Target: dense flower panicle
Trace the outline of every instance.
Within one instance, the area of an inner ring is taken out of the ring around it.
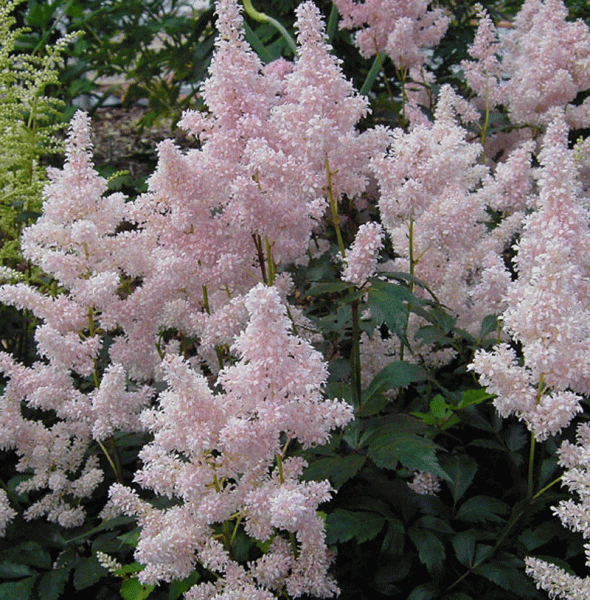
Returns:
[[[477,5],[477,14],[479,22],[473,44],[469,47],[469,53],[473,60],[465,60],[461,63],[466,81],[472,89],[484,103],[484,107],[490,108],[503,102],[503,92],[501,84],[503,76],[502,66],[498,57],[500,50],[500,44],[496,29],[488,13],[481,5]]]
[[[522,345],[525,364],[518,364],[514,351],[504,344],[497,346],[493,352],[478,351],[470,368],[478,373],[481,381],[492,393],[497,394],[494,404],[503,417],[513,413],[525,421],[537,440],[543,440],[565,428],[582,408],[580,402],[590,391],[590,321],[589,284],[587,276],[590,251],[589,212],[580,198],[572,152],[568,148],[567,127],[562,113],[555,113],[546,133],[539,157],[542,166],[538,176],[538,197],[531,199],[529,206],[535,210],[526,216],[514,262],[518,278],[508,284],[505,296],[506,308],[502,315],[505,332]]]
[[[341,16],[340,28],[356,29],[355,41],[362,55],[366,57],[372,56],[379,52],[385,52],[399,69],[404,69],[422,66],[426,61],[425,47],[432,47],[437,45],[445,34],[450,21],[441,9],[428,9],[430,0],[366,0],[361,3],[351,0],[336,0],[334,3],[337,7]]]
[[[441,301],[463,320],[461,326],[467,327],[490,312],[478,307],[475,316],[470,313],[470,288],[478,281],[474,276],[481,264],[481,245],[487,234],[485,223],[487,219],[485,199],[479,188],[489,170],[479,162],[482,151],[481,145],[466,141],[467,130],[458,124],[455,115],[455,95],[449,87],[443,86],[437,105],[434,124],[430,125],[417,125],[408,134],[397,128],[392,134],[392,141],[388,155],[374,157],[372,164],[381,189],[379,204],[382,222],[389,235],[398,258],[393,262],[392,269],[410,271],[434,290]]]
[[[576,128],[586,126],[590,118],[590,104],[587,100],[582,107],[576,108],[572,104],[578,93],[590,89],[590,30],[581,19],[571,22],[567,20],[568,11],[562,0],[526,0],[514,20],[513,28],[502,38],[502,69],[509,77],[504,86],[504,93],[507,98],[512,122],[519,124],[547,124],[551,118],[549,110],[553,107],[567,108],[566,113],[576,117],[571,124]]]
[[[537,588],[546,591],[551,599],[570,600],[586,600],[590,595],[590,578],[580,578],[567,572],[558,566],[536,558],[526,557],[525,562],[527,575],[531,576],[535,580]]]
[[[34,332],[38,359],[29,367],[18,365],[4,353],[0,359],[0,367],[8,381],[0,401],[0,446],[18,453],[17,470],[32,474],[20,486],[20,491],[39,492],[39,499],[28,508],[24,516],[30,520],[44,516],[66,527],[80,526],[85,518],[85,510],[79,501],[91,495],[104,477],[95,456],[85,457],[92,438],[103,440],[117,430],[141,430],[138,415],[152,397],[148,388],[131,389],[123,365],[113,364],[101,375],[99,365],[104,340],[101,334],[120,325],[124,303],[123,281],[141,275],[144,264],[138,263],[136,257],[142,245],[139,236],[132,232],[118,233],[117,228],[122,221],[133,222],[133,216],[121,194],[103,197],[107,184],[92,168],[89,117],[78,111],[72,120],[66,144],[66,161],[62,170],[50,170],[50,180],[44,191],[45,201],[41,218],[23,232],[23,252],[32,262],[46,270],[64,290],[54,298],[21,284],[0,287],[0,300],[19,309],[28,309],[40,320]],[[55,422],[49,426],[30,418],[30,408],[54,415]],[[124,251],[132,239],[136,250],[127,256]],[[92,391],[83,391],[80,382]]]
[[[367,223],[360,226],[352,246],[347,253],[344,260],[345,266],[341,275],[341,279],[359,287],[363,286],[374,274],[377,263],[378,254],[383,244],[383,229],[379,223]]]
[[[562,485],[568,489],[574,498],[561,501],[558,506],[552,508],[553,513],[559,518],[564,526],[575,532],[581,533],[586,541],[590,540],[590,439],[588,435],[589,429],[587,423],[580,423],[577,428],[575,444],[565,440],[558,451],[561,466],[567,467],[562,478]],[[561,568],[534,557],[527,557],[525,561],[527,572],[535,581],[538,588],[547,591],[550,597],[566,600],[587,598],[590,593],[590,577],[580,578],[568,573]],[[587,565],[590,560],[590,542],[584,545]]]
[[[326,443],[332,429],[346,425],[352,417],[352,409],[346,403],[322,399],[328,372],[320,354],[307,342],[290,333],[291,324],[278,289],[259,284],[246,295],[245,304],[250,316],[247,326],[235,341],[233,349],[239,360],[219,373],[216,386],[222,391],[213,394],[205,377],[194,371],[186,361],[177,356],[168,356],[161,367],[169,388],[160,394],[158,406],[143,411],[142,422],[154,437],[139,453],[144,466],[136,473],[135,482],[159,494],[180,500],[181,504],[164,512],[150,507],[117,488],[113,490],[112,501],[128,514],[135,514],[143,527],[135,558],[147,566],[140,576],[145,583],[185,578],[197,560],[221,576],[216,589],[225,593],[238,589],[279,589],[285,585],[293,590],[295,596],[310,593],[334,594],[336,587],[327,574],[330,561],[324,541],[323,521],[316,514],[318,505],[330,499],[331,489],[328,481],[303,483],[299,480],[305,463],[300,459],[279,459],[280,467],[273,464],[283,452],[281,435],[296,439],[304,446]],[[264,575],[264,561],[241,573],[237,582],[232,575],[239,566],[212,539],[214,525],[240,515],[246,533],[264,541],[280,531],[294,533],[300,550],[280,559],[289,564],[289,574],[276,580]],[[188,597],[206,593],[198,587]]]

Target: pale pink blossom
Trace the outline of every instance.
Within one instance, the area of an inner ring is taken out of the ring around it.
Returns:
[[[341,279],[361,288],[374,274],[377,263],[378,254],[383,244],[383,229],[379,223],[367,223],[360,226],[352,246],[347,253],[344,260],[345,266],[341,275]]]
[[[445,34],[450,20],[441,9],[429,9],[430,0],[366,0],[362,3],[351,0],[336,0],[334,3],[337,7],[341,16],[340,28],[356,29],[355,42],[363,56],[370,57],[379,52],[385,52],[398,68],[404,69],[421,66],[427,59],[425,49],[437,45]]]
[[[416,471],[413,480],[408,483],[408,487],[416,493],[422,495],[437,495],[440,491],[441,488],[440,477],[428,472],[420,471]]]

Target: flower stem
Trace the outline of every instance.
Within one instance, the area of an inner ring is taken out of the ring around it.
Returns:
[[[251,18],[261,23],[268,23],[274,27],[280,33],[296,56],[298,55],[297,45],[292,37],[280,22],[266,14],[258,11],[253,6],[251,0],[243,0],[243,3],[245,11]]]

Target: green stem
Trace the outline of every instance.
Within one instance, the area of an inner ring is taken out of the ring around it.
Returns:
[[[119,462],[113,458],[103,443],[99,440],[96,441],[103,452],[113,471],[116,479],[118,483],[123,483],[121,471],[117,464]]]
[[[268,283],[271,287],[274,283],[274,281],[276,274],[276,270],[274,262],[272,256],[272,245],[269,240],[268,236],[265,235],[266,254],[266,258],[268,267]]]
[[[253,6],[251,0],[243,0],[244,9],[251,18],[261,23],[268,23],[274,27],[280,33],[296,56],[298,55],[298,51],[297,46],[294,40],[281,23],[264,13],[257,11]]]
[[[532,498],[533,496],[533,483],[534,467],[534,463],[535,445],[536,441],[533,433],[531,433],[530,445],[529,454],[528,477],[527,482],[527,497]]]
[[[409,266],[411,278],[408,283],[409,291],[413,294],[414,286],[415,265],[417,261],[415,260],[413,242],[413,226],[414,224],[412,216],[409,222],[408,241],[409,239]],[[405,349],[403,340],[400,343],[400,360],[404,361],[404,351]],[[410,311],[411,305],[408,305],[408,317],[405,324],[405,329],[404,333],[407,334],[407,328],[408,330]]]
[[[327,176],[327,190],[328,192],[333,222],[339,247],[341,252],[342,258],[344,259],[346,255],[345,248],[340,228],[337,202],[333,192],[332,172],[330,171],[329,160],[327,154],[325,156],[325,165]]]
[[[359,304],[358,298],[351,303],[352,315],[352,330],[351,369],[351,381],[353,405],[361,409],[362,397],[361,374],[360,347],[360,327]]]

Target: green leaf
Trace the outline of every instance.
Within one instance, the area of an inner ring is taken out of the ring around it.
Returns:
[[[497,331],[498,319],[497,315],[487,315],[482,321],[479,336],[479,340],[482,340],[489,334]]]
[[[521,561],[515,557],[511,560],[489,562],[481,564],[472,571],[499,586],[507,591],[514,592],[518,595],[525,598],[531,598],[535,592],[535,589],[531,579],[524,574],[524,569]]]
[[[200,577],[199,572],[194,572],[186,578],[180,581],[176,581],[171,582],[170,587],[169,593],[168,600],[176,600],[185,593],[189,589],[199,581]]]
[[[45,572],[40,578],[37,590],[40,600],[58,600],[63,592],[71,570],[70,568],[62,568]]]
[[[481,495],[470,498],[463,503],[456,514],[456,518],[463,521],[474,522],[483,522],[487,521],[496,522],[500,522],[504,521],[502,515],[507,515],[510,511],[510,507],[505,503],[498,499]]]
[[[49,570],[52,566],[52,562],[50,554],[38,543],[33,541],[29,541],[18,545],[10,551],[10,556],[11,560],[16,563],[20,563],[32,566],[37,568]]]
[[[436,457],[436,446],[431,440],[416,434],[383,427],[376,432],[371,438],[368,449],[368,455],[378,467],[388,469],[395,469],[398,461],[404,466],[411,470],[417,469],[428,472],[448,480],[449,476],[440,465]]]
[[[443,468],[449,475],[451,480],[446,483],[453,497],[454,502],[457,502],[463,495],[472,482],[478,468],[477,461],[468,455],[462,454],[460,455],[452,455],[446,458],[443,462]]]
[[[327,541],[328,545],[340,542],[345,542],[354,539],[359,543],[372,539],[378,535],[386,521],[385,518],[370,512],[362,511],[353,511],[342,509],[337,509],[329,514],[326,519]]]
[[[366,456],[359,454],[352,454],[342,457],[338,456],[314,460],[305,471],[304,476],[305,480],[313,480],[320,481],[325,479],[329,479],[335,489],[339,489],[345,482],[353,477],[362,467],[366,461]]]
[[[429,530],[413,526],[408,531],[408,535],[418,550],[419,559],[426,567],[431,575],[435,575],[440,572],[444,565],[445,559],[445,550],[444,545],[440,539],[433,532]]]
[[[24,564],[19,563],[7,562],[2,562],[0,565],[0,578],[5,579],[9,579],[25,577],[27,576],[36,574],[35,570],[29,566]]]
[[[468,406],[475,405],[485,402],[485,401],[494,397],[495,395],[489,394],[485,389],[482,388],[469,390],[464,391],[460,400],[456,407],[458,409],[463,409]]]
[[[424,583],[426,584],[421,584],[414,588],[407,598],[407,600],[431,600],[439,596],[439,591],[437,587],[432,583]]]
[[[363,404],[367,402],[376,394],[384,392],[388,390],[407,386],[414,383],[428,379],[429,375],[421,366],[403,361],[395,361],[390,363],[378,373],[363,394]]]
[[[419,303],[420,301],[405,286],[378,280],[371,285],[368,292],[367,303],[375,324],[379,325],[384,323],[392,333],[394,333],[409,349],[410,345],[406,336],[406,332],[409,314],[408,303],[414,302]]]
[[[121,588],[121,597],[125,600],[144,600],[149,597],[149,596],[156,586],[152,585],[145,586],[141,584],[137,578],[131,578],[123,581]]]
[[[476,543],[477,536],[475,531],[471,529],[459,533],[452,538],[452,544],[459,562],[469,568],[473,566],[474,562]]]
[[[78,591],[86,588],[97,583],[102,578],[108,575],[107,569],[100,565],[96,557],[93,556],[88,558],[81,558],[77,566],[75,567],[73,580],[75,589]]]
[[[33,588],[38,576],[34,576],[14,582],[0,583],[0,600],[27,600],[32,597]]]
[[[319,282],[313,283],[311,287],[306,291],[306,295],[317,296],[330,293],[341,293],[351,288],[351,284],[341,281],[332,281],[328,282]]]

